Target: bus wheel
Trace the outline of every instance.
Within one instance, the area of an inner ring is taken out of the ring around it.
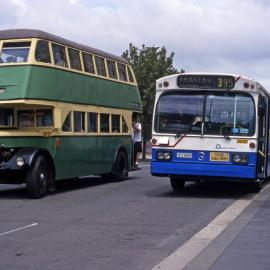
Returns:
[[[41,198],[45,196],[48,190],[48,186],[51,175],[51,172],[50,167],[44,156],[40,155],[41,156],[38,156],[35,162],[28,172],[27,171],[26,181],[27,189],[28,193],[31,198]]]
[[[115,163],[114,168],[113,178],[116,180],[124,180],[128,178],[128,161],[126,155],[123,151],[119,151],[121,152],[118,152]]]
[[[180,191],[180,190],[184,189],[185,184],[185,180],[183,180],[183,179],[171,176],[170,179],[172,189],[176,191]]]
[[[257,193],[261,191],[262,187],[262,182],[264,181],[260,180],[255,181],[252,185],[252,192]]]

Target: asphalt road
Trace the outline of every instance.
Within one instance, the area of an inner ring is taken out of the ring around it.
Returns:
[[[237,199],[250,191],[243,185],[235,184],[209,183],[189,184],[183,192],[177,194],[171,190],[168,178],[159,178],[150,176],[148,164],[143,164],[141,171],[130,173],[130,179],[120,182],[105,182],[95,176],[83,179],[63,181],[57,185],[57,192],[42,199],[36,200],[29,199],[24,186],[14,186],[4,185],[0,186],[0,270],[7,270],[48,270],[52,269],[109,270],[144,270],[149,269],[166,257],[185,242]]]

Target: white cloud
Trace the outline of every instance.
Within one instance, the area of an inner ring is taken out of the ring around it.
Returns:
[[[5,15],[1,17],[0,24],[1,29],[6,28],[35,28],[43,30],[120,55],[127,48],[130,42],[140,47],[143,43],[149,46],[155,45],[160,47],[165,46],[170,51],[175,51],[175,65],[178,69],[183,68],[189,71],[214,71],[234,73],[246,75],[265,81],[270,89],[268,74],[270,67],[270,36],[267,31],[270,24],[270,5],[268,0],[226,0],[221,1],[207,0],[131,0],[127,1],[117,0],[46,0],[46,2],[39,0],[34,1],[26,0],[13,0],[9,2],[0,3],[0,9],[5,11]]]

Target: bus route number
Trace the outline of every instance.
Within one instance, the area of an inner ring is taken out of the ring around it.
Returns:
[[[233,78],[229,77],[218,77],[217,80],[217,88],[221,88],[222,89],[227,88],[232,89],[234,87],[234,83],[235,83]]]

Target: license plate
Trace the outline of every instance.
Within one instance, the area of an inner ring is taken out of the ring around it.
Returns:
[[[177,158],[192,159],[192,153],[189,153],[177,152]]]
[[[229,153],[217,152],[210,152],[210,161],[214,161],[227,162],[229,161]]]

